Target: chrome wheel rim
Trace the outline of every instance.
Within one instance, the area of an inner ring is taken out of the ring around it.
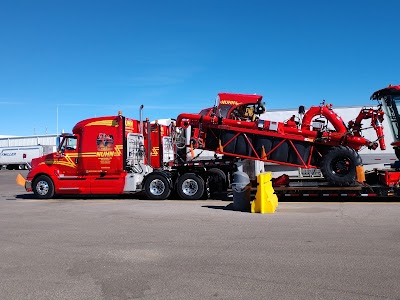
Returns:
[[[192,196],[196,194],[199,188],[197,183],[195,180],[191,179],[186,179],[182,184],[182,191],[185,195],[190,196]]]
[[[45,181],[39,181],[36,186],[36,190],[39,195],[44,196],[47,194],[48,194],[49,190],[49,184]]]
[[[165,186],[163,182],[159,179],[154,179],[150,184],[150,191],[153,195],[160,196],[165,190]]]

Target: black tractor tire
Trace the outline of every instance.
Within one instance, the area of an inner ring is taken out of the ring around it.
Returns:
[[[55,190],[53,181],[48,176],[44,175],[41,175],[34,179],[32,186],[33,191],[36,198],[41,199],[52,199],[55,193]]]
[[[238,155],[251,156],[252,152],[252,150],[250,146],[253,142],[253,135],[249,134],[245,135],[247,136],[247,140],[244,134],[242,133],[236,138],[235,153],[236,154]],[[254,156],[255,156],[254,152],[253,155]]]
[[[272,150],[273,138],[271,137],[265,137],[260,135],[260,136],[257,137],[256,144],[255,149],[256,147],[256,151],[260,158],[267,159],[267,157],[262,158],[263,154],[263,146],[264,148],[264,153],[265,155],[270,152],[271,148]]]
[[[221,134],[221,145],[224,146],[223,151],[224,152],[233,154],[237,154],[236,153],[235,151],[237,138],[231,141],[231,140],[236,134],[235,132],[231,131],[226,131]],[[225,146],[224,145],[229,142],[230,140],[231,142]]]
[[[223,192],[227,190],[227,177],[225,173],[220,169],[216,168],[212,168],[208,170],[208,182],[211,194],[214,193],[219,193]]]
[[[170,182],[167,177],[160,173],[155,173],[151,174],[146,178],[144,188],[145,188],[145,192],[148,198],[152,200],[164,200],[166,199],[170,196],[171,192],[171,186]]]
[[[288,160],[289,149],[289,145],[288,141],[284,141],[282,144],[271,153],[270,158],[272,160],[286,163]],[[283,139],[275,138],[273,144],[272,148],[275,148],[282,140]]]
[[[362,159],[359,154],[356,150],[352,149],[355,153],[356,157],[356,166],[359,166],[363,164],[362,161]]]
[[[333,147],[322,157],[321,164],[320,168],[323,175],[328,182],[336,186],[349,186],[354,184],[356,180],[356,166],[361,165],[361,159],[358,154],[352,149],[348,147],[342,146],[336,146],[338,147]]]
[[[203,178],[198,175],[194,173],[186,173],[179,177],[177,184],[177,191],[179,196],[184,200],[196,200],[200,199],[203,195],[205,190],[205,182]]]

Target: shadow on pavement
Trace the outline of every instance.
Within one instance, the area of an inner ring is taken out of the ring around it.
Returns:
[[[221,205],[204,205],[200,207],[213,209],[220,210],[234,210],[233,207],[233,203],[231,203],[225,206]]]
[[[232,202],[229,204],[225,206],[219,205],[204,205],[200,207],[206,208],[218,210],[222,210],[235,211],[245,213],[250,213],[250,208],[239,210],[241,209],[235,209]]]

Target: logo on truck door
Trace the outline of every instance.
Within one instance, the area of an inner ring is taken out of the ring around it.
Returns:
[[[114,139],[113,135],[111,135],[104,133],[99,133],[97,137],[97,142],[96,140],[97,148],[96,156],[99,159],[101,164],[109,164],[111,163],[111,159],[115,156],[121,156],[122,152],[121,153],[122,145],[114,145]]]
[[[110,135],[103,133],[99,133],[99,134],[97,138],[97,151],[112,151],[114,148],[114,137],[111,135]]]

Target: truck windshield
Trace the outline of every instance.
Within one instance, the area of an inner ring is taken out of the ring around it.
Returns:
[[[384,105],[386,115],[388,116],[389,122],[395,141],[399,141],[400,139],[399,133],[400,117],[400,95],[395,95],[397,96],[391,96],[391,101],[390,102],[390,98],[384,99],[386,105]],[[389,103],[393,104],[391,105],[387,104]]]
[[[77,146],[77,138],[75,137],[65,137],[62,142],[60,146],[60,148],[61,152],[65,152],[65,150],[76,150]]]
[[[229,111],[232,107],[231,105],[221,104],[218,108],[219,116],[223,118],[227,118],[227,115]]]

